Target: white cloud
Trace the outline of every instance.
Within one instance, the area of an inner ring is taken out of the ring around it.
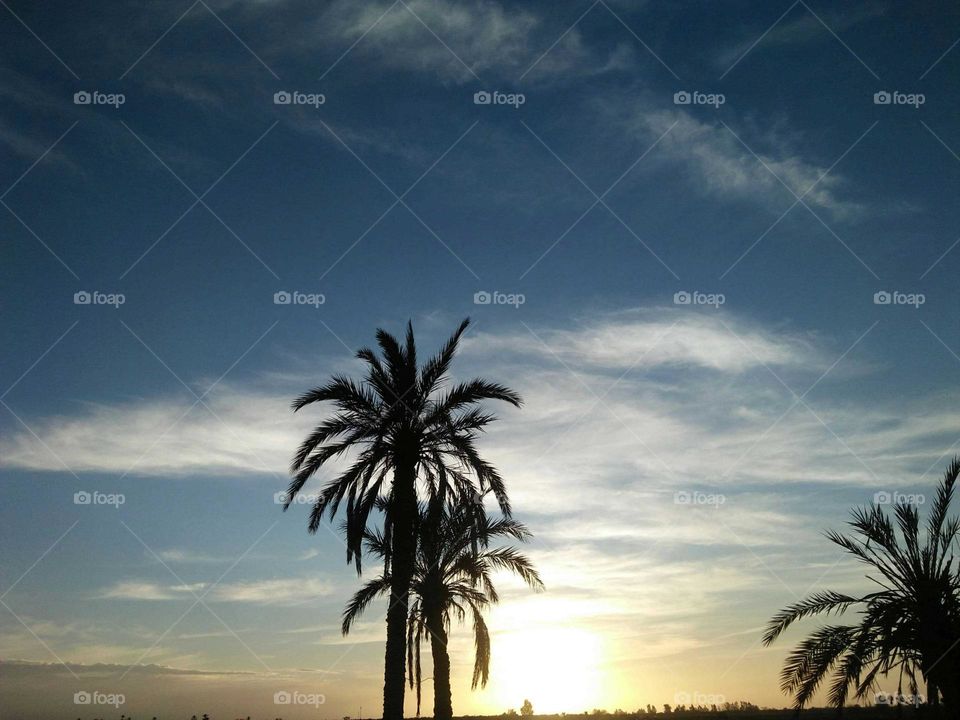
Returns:
[[[681,107],[663,108],[663,103],[648,94],[639,99],[631,97],[613,101],[606,99],[598,102],[599,109],[608,120],[608,126],[635,138],[638,146],[644,149],[664,135],[643,165],[650,167],[659,164],[674,173],[681,172],[688,183],[705,196],[761,204],[781,214],[799,197],[814,210],[822,208],[838,218],[854,218],[864,209],[864,205],[850,198],[846,192],[850,187],[840,168],[829,168],[847,148],[839,150],[824,163],[809,158],[809,146],[800,146],[802,138],[775,123],[758,127],[749,119],[741,115],[736,122],[726,119],[727,127],[719,122],[700,119]],[[858,138],[854,136],[849,138],[851,146]]]
[[[172,549],[162,550],[157,553],[158,557],[165,562],[170,563],[200,564],[215,563],[230,563],[230,558],[217,557],[207,554],[186,549]]]
[[[223,601],[238,602],[289,604],[307,602],[331,595],[332,588],[329,583],[313,578],[296,578],[288,580],[271,580],[234,583],[218,586],[213,593],[214,599]]]
[[[552,353],[578,368],[598,369],[654,368],[664,366],[709,368],[716,371],[737,373],[763,365],[813,367],[823,362],[811,340],[802,336],[772,332],[741,321],[731,315],[703,314],[671,308],[656,308],[618,313],[571,330],[535,331],[536,335],[523,331],[508,335],[476,335],[467,341],[468,345],[499,353],[512,351],[530,356],[539,356],[549,366]]]
[[[54,417],[32,425],[43,443],[26,432],[18,433],[1,444],[4,465],[62,472],[65,463],[73,472],[97,471],[151,475],[215,474],[272,474],[284,476],[291,451],[310,425],[309,417],[293,415],[289,407],[293,391],[288,396],[221,385],[205,401],[205,405],[194,405],[195,398],[184,396],[180,399],[164,398],[115,406],[91,405],[83,415]]]
[[[192,589],[195,592],[201,591],[203,587],[202,583],[194,587],[182,586],[166,587],[155,583],[135,581],[123,581],[115,584],[103,591],[100,597],[107,599],[131,599],[152,601],[174,599],[180,597],[187,597]]]
[[[507,410],[484,443],[513,479],[514,498],[559,511],[564,507],[565,476],[574,471],[584,480],[624,491],[634,487],[670,491],[716,485],[828,482],[864,487],[913,472],[924,459],[929,463],[949,447],[945,429],[958,426],[956,413],[943,402],[926,402],[923,414],[854,401],[834,402],[815,391],[810,411],[782,386],[773,372],[801,394],[847,349],[828,346],[815,336],[768,329],[728,313],[701,313],[671,308],[623,312],[597,317],[571,329],[542,328],[476,335],[466,342],[459,370],[507,380],[526,397],[523,411]],[[262,387],[218,386],[206,400],[212,412],[199,405],[184,416],[193,399],[158,398],[114,405],[90,405],[81,414],[26,419],[38,437],[24,430],[0,438],[0,462],[4,467],[51,471],[98,472],[158,476],[273,476],[279,487],[286,483],[289,456],[324,409],[292,414],[289,399],[319,377]],[[820,391],[864,368],[855,351],[820,381]],[[197,556],[177,555],[173,549],[170,561],[199,561]]]
[[[160,601],[182,599],[194,599],[197,595],[211,601],[244,603],[289,605],[312,601],[330,595],[332,590],[330,584],[315,578],[295,578],[291,579],[275,579],[217,584],[206,596],[208,583],[201,583],[166,585],[145,581],[120,581],[103,590],[98,596],[103,599],[119,599],[145,601]]]
[[[704,194],[725,198],[777,200],[782,212],[796,200],[787,189],[811,206],[825,208],[839,215],[850,216],[861,210],[861,205],[838,196],[844,185],[843,176],[835,169],[826,175],[829,166],[816,163],[802,157],[791,144],[779,138],[763,138],[757,141],[755,133],[745,136],[744,130],[728,129],[722,125],[698,120],[684,110],[645,111],[635,118],[637,126],[646,136],[656,138],[676,122],[676,127],[662,140],[658,149],[667,156],[686,165]]]
[[[0,440],[2,465],[60,472],[65,466],[74,472],[100,471],[119,474],[179,476],[191,474],[230,475],[272,475],[284,483],[290,455],[316,418],[308,412],[293,414],[288,403],[303,386],[266,390],[221,384],[205,400],[206,405],[191,406],[195,400],[187,395],[181,399],[162,398],[116,405],[90,405],[84,414],[28,420],[37,436],[23,430]],[[698,367],[726,373],[740,373],[760,365],[802,367],[820,360],[809,339],[761,330],[729,316],[724,318],[674,310],[623,312],[569,331],[543,330],[538,334],[550,348],[549,352],[530,334],[482,335],[466,343],[464,347],[519,354],[528,368],[557,367],[552,352],[579,372],[589,373],[603,369],[637,369]],[[591,397],[580,394],[556,399],[572,413],[593,403]],[[656,413],[661,425],[680,435],[686,428],[670,419],[671,408],[664,407]],[[638,420],[650,411],[633,405],[625,410]],[[533,390],[539,387],[539,369],[525,380]]]
[[[565,28],[553,23],[545,23],[543,18],[527,9],[506,6],[490,0],[442,2],[435,0],[411,0],[388,11],[391,2],[360,3],[338,0],[326,11],[316,28],[330,42],[351,43],[361,39],[352,53],[372,58],[385,67],[435,75],[445,82],[462,83],[475,80],[474,73],[482,78],[492,74],[515,80],[555,41],[560,40],[531,72],[529,77],[542,79],[588,75],[624,68],[631,63],[633,52],[626,44],[617,45],[605,56],[588,47],[577,28],[571,29],[561,38]]]

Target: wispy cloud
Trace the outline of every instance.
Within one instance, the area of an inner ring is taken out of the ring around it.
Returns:
[[[368,4],[339,0],[329,7],[318,23],[318,29],[327,40],[343,44],[358,43],[352,53],[373,60],[386,67],[431,75],[443,81],[456,84],[494,77],[515,80],[554,42],[559,41],[528,75],[532,79],[571,78],[624,68],[632,63],[633,51],[626,43],[616,45],[612,50],[599,52],[587,44],[577,28],[569,29],[546,19],[531,9],[484,0],[477,2],[440,2],[436,0],[415,0],[394,6],[386,0]]]
[[[552,354],[579,367],[614,369],[671,367],[695,367],[737,373],[763,365],[804,367],[811,370],[825,361],[811,338],[798,334],[778,333],[744,322],[732,315],[718,316],[680,310],[673,306],[625,311],[607,316],[598,322],[587,322],[572,330],[518,331],[511,334],[481,334],[467,339],[466,346],[491,353],[517,353],[549,363]]]
[[[159,558],[168,563],[202,564],[213,563],[225,563],[230,562],[230,558],[222,557],[218,557],[211,555],[186,549],[177,548],[173,549],[160,550],[157,554]]]
[[[292,441],[308,426],[310,420],[294,416],[289,409],[290,395],[281,395],[221,384],[205,402],[207,407],[194,404],[195,398],[186,395],[177,399],[168,397],[116,406],[91,405],[82,416],[49,418],[39,424],[40,443],[28,433],[17,434],[4,444],[4,460],[10,466],[62,471],[64,463],[75,472],[102,470],[113,473],[180,475],[188,473],[217,474],[273,474],[285,472]]]
[[[275,579],[217,584],[209,593],[209,600],[223,602],[290,605],[306,602],[328,596],[332,591],[330,584],[315,578],[295,578],[291,579]],[[205,583],[162,585],[154,582],[133,580],[117,582],[102,591],[98,596],[102,599],[117,599],[147,601],[158,601],[188,599],[204,595],[209,585]]]
[[[799,196],[809,205],[829,210],[839,217],[852,217],[863,209],[862,204],[845,196],[848,186],[841,172],[835,169],[828,172],[832,163],[839,159],[840,153],[826,163],[814,161],[804,155],[794,141],[768,131],[760,134],[726,126],[721,123],[701,120],[682,109],[657,110],[636,106],[621,117],[622,127],[637,134],[645,143],[655,139],[674,126],[661,142],[654,160],[667,161],[686,169],[689,182],[705,195],[754,203],[759,201],[771,208],[784,212]],[[851,144],[858,138],[851,137]]]
[[[923,414],[902,414],[901,409],[870,405],[866,400],[838,402],[814,392],[813,410],[798,402],[781,380],[800,395],[816,382],[822,390],[855,373],[870,372],[870,361],[859,350],[831,367],[847,348],[809,333],[770,328],[728,313],[649,308],[599,316],[570,329],[534,327],[474,336],[465,343],[462,370],[507,377],[528,400],[523,413],[508,412],[491,434],[491,451],[524,481],[516,484],[520,498],[531,492],[548,507],[565,486],[563,476],[572,469],[609,483],[652,482],[661,487],[732,483],[835,482],[856,485],[877,484],[876,476],[913,470],[923,456],[948,449],[946,428],[958,426],[954,412],[942,402],[929,405]],[[288,401],[308,380],[277,386],[220,384],[206,400],[210,409],[192,405],[192,398],[159,397],[114,405],[91,405],[79,414],[26,419],[36,433],[14,432],[0,440],[3,467],[52,471],[97,472],[157,476],[273,476],[279,487],[286,483],[289,455],[316,418],[309,413],[291,414]],[[264,489],[264,503],[272,502],[272,490]],[[705,454],[690,453],[690,447],[709,449]],[[183,562],[199,559],[183,554]]]
[[[831,31],[838,33],[886,14],[888,8],[885,3],[870,3],[859,7],[844,7],[842,12],[826,9],[818,11],[819,16],[830,29],[829,31],[812,13],[801,6],[796,8],[793,13],[764,34],[764,28],[759,18],[753,27],[745,28],[744,38],[739,42],[723,50],[718,56],[716,62],[718,68],[725,70],[748,52],[752,53],[764,49],[815,42],[837,42],[831,35]],[[775,13],[766,23],[777,18]]]

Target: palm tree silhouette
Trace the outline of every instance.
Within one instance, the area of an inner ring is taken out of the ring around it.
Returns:
[[[452,618],[464,623],[469,613],[473,623],[475,654],[472,687],[485,686],[488,680],[491,649],[490,637],[482,612],[500,599],[492,580],[492,573],[498,570],[507,570],[516,574],[535,590],[543,590],[543,583],[529,559],[512,547],[490,547],[491,540],[507,537],[523,542],[532,536],[524,525],[510,518],[489,519],[484,511],[481,497],[475,503],[449,508],[440,492],[421,512],[419,539],[411,590],[414,597],[408,620],[409,683],[416,688],[418,717],[420,712],[422,679],[421,664],[421,644],[426,634],[430,636],[434,673],[434,719],[447,720],[453,716],[450,680],[450,661],[447,645]],[[354,596],[344,611],[342,628],[344,635],[373,599],[388,592],[391,585],[390,572],[386,572],[367,583]],[[380,531],[372,530],[365,533],[365,545],[370,553],[381,558],[388,556],[389,548]]]
[[[408,323],[404,345],[381,328],[375,333],[382,357],[365,347],[355,355],[367,364],[366,376],[358,383],[342,375],[298,397],[292,404],[295,412],[312,403],[332,401],[337,412],[319,424],[300,446],[291,464],[292,478],[283,509],[287,509],[309,478],[328,462],[351,450],[357,456],[344,472],[324,486],[312,509],[308,530],[316,533],[325,511],[333,519],[345,499],[347,562],[354,561],[360,573],[362,542],[370,515],[379,497],[388,495],[393,499],[384,518],[385,559],[391,578],[384,674],[384,720],[400,720],[403,716],[408,598],[416,550],[415,524],[418,517],[418,481],[434,495],[440,486],[445,487],[451,502],[458,503],[488,489],[492,491],[504,515],[510,517],[510,506],[503,480],[495,468],[480,457],[475,446],[476,435],[496,418],[477,405],[484,400],[502,400],[519,407],[521,398],[507,387],[477,378],[442,390],[460,340],[470,321],[466,318],[435,356],[419,367],[412,323]]]
[[[857,597],[830,591],[817,593],[779,612],[771,620],[762,641],[768,646],[795,621],[811,615],[841,613],[853,607],[860,607],[860,622],[855,625],[827,625],[814,632],[790,653],[781,672],[781,689],[794,695],[795,708],[799,709],[808,702],[824,678],[832,672],[829,701],[839,708],[845,703],[850,687],[856,687],[855,699],[862,699],[876,684],[877,676],[899,671],[898,692],[902,693],[902,682],[905,675],[913,694],[917,695],[918,673],[927,683],[927,696],[934,703],[939,693],[955,714],[960,708],[960,565],[955,564],[951,546],[958,538],[960,518],[947,516],[960,466],[960,459],[954,459],[946,470],[921,540],[919,513],[915,507],[906,503],[894,506],[896,525],[880,506],[854,509],[850,525],[856,532],[854,538],[830,531],[826,537],[869,566],[874,575],[866,576],[882,589]]]

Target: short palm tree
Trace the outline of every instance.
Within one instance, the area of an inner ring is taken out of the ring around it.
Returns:
[[[465,319],[436,355],[419,367],[412,326],[409,322],[404,344],[381,328],[376,335],[381,355],[366,347],[356,353],[366,364],[366,374],[360,383],[341,375],[295,399],[293,406],[295,412],[313,403],[331,401],[337,410],[314,429],[298,448],[291,465],[293,478],[288,488],[286,509],[308,480],[326,464],[348,452],[354,455],[346,470],[323,487],[310,515],[309,530],[315,533],[326,511],[332,520],[345,500],[347,562],[354,561],[360,573],[362,537],[378,498],[389,495],[394,499],[383,523],[391,581],[384,673],[384,720],[400,720],[403,716],[408,598],[415,557],[419,491],[427,487],[432,495],[439,486],[445,486],[453,503],[490,489],[506,517],[511,513],[504,482],[495,468],[480,457],[475,445],[476,436],[495,418],[478,405],[484,400],[502,400],[519,407],[520,397],[505,386],[477,379],[447,387],[447,374],[469,320]]]
[[[768,646],[794,622],[807,616],[837,614],[857,606],[860,620],[856,625],[830,625],[819,628],[791,652],[781,673],[781,689],[793,695],[797,710],[809,701],[824,678],[832,672],[829,701],[839,708],[846,702],[850,687],[855,689],[855,699],[863,699],[876,684],[877,676],[898,673],[899,693],[905,676],[913,694],[917,695],[918,677],[926,681],[928,698],[935,703],[939,693],[955,713],[960,709],[960,567],[954,560],[952,545],[957,541],[960,521],[957,517],[948,518],[949,507],[960,468],[960,459],[954,459],[945,473],[921,538],[919,514],[914,505],[897,504],[894,509],[895,522],[878,506],[854,509],[850,523],[856,532],[852,537],[830,531],[827,538],[869,566],[874,575],[867,575],[880,589],[858,597],[829,591],[815,594],[779,612],[770,622],[762,641]]]
[[[420,711],[422,677],[421,668],[421,642],[429,634],[434,674],[434,719],[447,720],[453,716],[450,680],[450,660],[447,645],[452,619],[464,622],[469,614],[473,623],[475,654],[472,687],[485,686],[488,680],[491,649],[490,637],[483,615],[484,610],[500,599],[491,577],[496,570],[506,570],[516,574],[535,590],[543,590],[543,584],[529,559],[512,547],[489,547],[493,539],[509,537],[522,542],[532,537],[524,525],[509,518],[489,520],[481,503],[471,503],[451,509],[443,502],[442,495],[434,499],[421,513],[419,542],[411,591],[414,596],[408,621],[408,674],[410,685],[416,688],[418,716]],[[344,635],[373,599],[388,592],[391,585],[391,575],[386,570],[381,576],[370,581],[356,593],[344,612],[342,628]],[[384,558],[389,549],[381,533],[369,530],[366,534],[367,549],[376,556]]]

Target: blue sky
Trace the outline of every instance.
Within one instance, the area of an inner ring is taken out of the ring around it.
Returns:
[[[468,692],[468,632],[455,632],[455,702],[465,712],[500,712],[530,696],[538,710],[633,707],[698,692],[778,706],[777,666],[790,644],[758,649],[759,628],[772,612],[811,589],[862,587],[857,569],[833,551],[819,533],[879,491],[929,493],[960,435],[956,403],[960,367],[956,283],[960,240],[957,9],[943,2],[919,11],[894,3],[595,3],[213,1],[52,9],[8,0],[0,10],[3,49],[0,118],[3,343],[0,502],[0,657],[9,667],[0,690],[24,718],[70,709],[75,690],[123,688],[133,712],[152,712],[164,683],[191,702],[163,709],[203,712],[202,702],[273,713],[272,692],[286,688],[325,694],[322,714],[337,717],[376,707],[381,679],[382,607],[347,641],[336,633],[339,610],[357,583],[329,526],[309,537],[302,505],[283,516],[274,501],[294,445],[320,413],[290,414],[289,399],[333,372],[357,370],[350,352],[412,319],[423,347],[435,346],[468,314],[474,319],[457,372],[504,380],[527,398],[482,443],[505,473],[518,514],[538,536],[530,549],[550,590],[534,597],[505,579],[506,601],[494,614],[494,677],[488,691]],[[74,504],[79,491],[124,495],[121,507]],[[521,105],[475,103],[477,92],[523,94]],[[123,104],[75,104],[77,92],[123,95]],[[323,104],[275,104],[277,92],[323,95]],[[276,304],[277,292],[322,295],[322,304]],[[122,296],[122,305],[74,303],[82,292]],[[522,304],[476,304],[482,292],[522,297]],[[713,104],[676,102],[683,92],[723,96]],[[551,666],[564,647],[580,660],[567,667]],[[678,492],[713,504],[677,504]]]

